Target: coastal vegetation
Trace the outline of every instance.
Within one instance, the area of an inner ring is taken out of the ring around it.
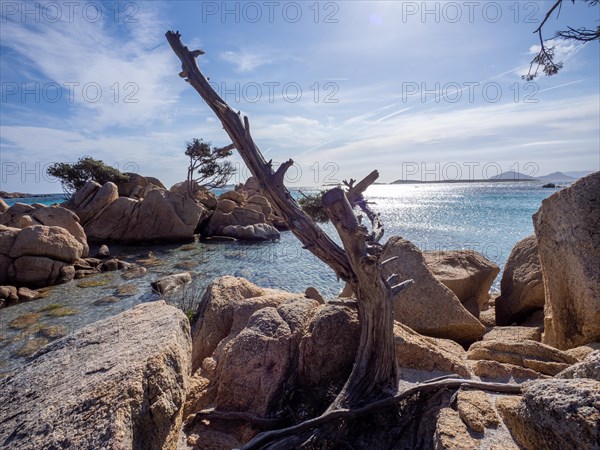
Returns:
[[[69,163],[61,162],[52,164],[47,170],[48,174],[59,179],[65,193],[70,196],[75,192],[80,189],[89,181],[94,181],[103,184],[107,182],[113,182],[117,184],[125,182],[129,179],[128,175],[122,173],[117,169],[89,156],[85,156],[78,159],[76,163]]]

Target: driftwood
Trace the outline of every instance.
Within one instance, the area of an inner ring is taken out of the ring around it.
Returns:
[[[323,196],[323,204],[343,243],[343,250],[309,217],[303,212],[284,185],[284,174],[294,164],[290,158],[274,171],[271,163],[266,161],[252,138],[248,118],[232,110],[210,85],[196,64],[196,57],[205,53],[201,50],[191,51],[181,43],[179,32],[168,31],[165,35],[171,47],[182,63],[181,76],[196,90],[222,123],[224,129],[269,201],[304,247],[332,268],[338,277],[345,281],[354,291],[357,303],[360,327],[360,341],[352,372],[338,396],[323,415],[286,429],[261,433],[243,448],[289,448],[297,443],[290,435],[315,428],[336,419],[350,419],[393,404],[417,393],[468,385],[475,388],[515,393],[521,389],[512,385],[500,385],[462,380],[446,380],[420,385],[398,394],[399,373],[396,362],[393,328],[393,311],[392,298],[411,284],[412,280],[401,281],[395,274],[386,279],[381,268],[395,258],[380,262],[381,246],[379,242],[384,232],[379,216],[372,211],[363,197],[364,191],[377,180],[379,174],[375,170],[357,183],[353,179],[344,183],[347,189],[333,188]],[[261,419],[248,414],[207,411],[196,417],[243,420],[263,426],[271,424],[270,419]],[[356,205],[367,215],[372,227],[370,232],[352,212]]]
[[[180,34],[169,31],[166,35],[168,42],[182,63],[181,75],[196,90],[219,119],[232,142],[253,175],[258,181],[265,195],[304,247],[332,268],[338,277],[350,284],[357,297],[361,332],[359,349],[351,376],[331,408],[354,406],[394,394],[398,383],[394,342],[392,296],[409,284],[389,285],[387,279],[383,277],[379,260],[380,246],[378,242],[383,234],[383,228],[377,215],[371,213],[373,229],[371,235],[358,221],[352,210],[354,203],[364,210],[368,208],[361,194],[380,176],[375,170],[358,183],[348,183],[349,191],[348,197],[340,188],[335,188],[325,194],[323,202],[331,219],[342,239],[344,249],[340,248],[314,221],[303,212],[284,185],[284,175],[293,164],[293,160],[288,160],[274,171],[270,163],[266,162],[251,136],[249,120],[232,110],[210,85],[196,64],[196,57],[204,51],[191,51],[181,43]]]

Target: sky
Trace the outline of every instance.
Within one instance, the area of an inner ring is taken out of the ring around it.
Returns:
[[[231,107],[249,117],[256,145],[276,164],[291,158],[296,162],[285,177],[289,187],[334,183],[351,178],[359,179],[378,168],[382,183],[402,179],[436,180],[486,178],[512,170],[536,177],[556,171],[600,170],[600,43],[554,42],[557,57],[565,66],[555,77],[540,76],[532,82],[521,80],[539,46],[534,31],[553,2],[547,1],[266,1],[224,2],[220,1],[26,2],[2,0],[0,23],[0,190],[36,193],[62,192],[59,183],[45,173],[50,164],[73,161],[89,155],[121,170],[160,178],[167,187],[186,178],[185,142],[199,137],[220,147],[231,143],[215,116],[194,90],[179,76],[180,64],[164,37],[166,30],[180,30],[184,45],[207,52],[197,59],[200,69]],[[590,7],[580,1],[564,3],[559,17],[552,16],[543,30],[547,38],[566,26],[594,28],[600,19],[600,6]],[[249,174],[237,154],[232,159],[238,170],[231,182],[243,181]]]

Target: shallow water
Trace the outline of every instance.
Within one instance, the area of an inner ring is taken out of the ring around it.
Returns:
[[[42,344],[39,324],[65,327],[62,332],[69,332],[102,318],[117,314],[141,302],[156,300],[160,297],[151,291],[150,283],[163,275],[185,271],[193,272],[194,284],[171,298],[176,303],[183,297],[197,301],[205,287],[216,277],[224,275],[240,276],[260,285],[301,293],[309,286],[314,286],[326,297],[335,297],[343,286],[327,266],[301,247],[299,241],[289,232],[283,232],[279,242],[252,244],[234,242],[210,243],[195,242],[188,244],[136,247],[110,246],[112,255],[126,261],[144,265],[148,271],[144,277],[124,281],[121,272],[106,273],[51,288],[46,298],[0,310],[0,377],[16,369],[27,361],[27,357],[16,355],[28,342]],[[400,235],[410,240],[423,250],[466,249],[478,251],[503,268],[514,243],[533,232],[531,216],[539,207],[542,200],[556,190],[540,188],[540,183],[513,183],[420,184],[416,185],[378,185],[370,187],[366,195],[380,213],[386,228],[386,237]],[[31,312],[40,314],[37,324],[18,330],[10,324],[15,318]],[[52,316],[57,305],[73,308],[74,315],[56,317]],[[96,287],[78,287],[81,281],[100,281]],[[329,223],[322,226],[339,243],[338,237]],[[122,285],[131,285],[135,292],[117,292]],[[498,290],[500,275],[492,288]]]

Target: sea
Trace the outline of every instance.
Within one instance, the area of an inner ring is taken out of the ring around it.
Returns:
[[[27,362],[31,350],[51,340],[54,336],[73,331],[97,320],[112,316],[143,302],[158,300],[160,296],[152,291],[150,283],[165,275],[186,271],[193,273],[193,284],[166,299],[169,303],[183,305],[184,309],[194,308],[208,284],[217,277],[227,275],[243,277],[261,286],[303,293],[308,286],[316,287],[326,299],[336,297],[343,286],[331,269],[303,248],[291,232],[282,232],[280,241],[264,243],[218,242],[209,243],[198,240],[189,243],[145,246],[108,245],[112,255],[127,262],[144,265],[148,271],[143,277],[130,280],[123,279],[120,272],[108,272],[48,289],[46,298],[0,309],[0,378],[9,374]],[[478,251],[503,269],[514,243],[533,233],[532,216],[539,208],[543,199],[554,193],[557,189],[542,188],[539,181],[521,181],[517,182],[426,183],[370,186],[365,195],[374,210],[380,213],[385,229],[384,241],[391,236],[401,236],[411,241],[423,251],[462,249]],[[9,206],[15,202],[53,204],[65,200],[61,194],[48,196],[6,200]],[[26,314],[35,324],[19,329],[13,321]],[[332,225],[328,223],[320,225],[335,241],[340,241]],[[501,272],[492,286],[492,290],[499,291]],[[98,248],[92,246],[90,255]],[[312,190],[302,189],[306,194]]]

